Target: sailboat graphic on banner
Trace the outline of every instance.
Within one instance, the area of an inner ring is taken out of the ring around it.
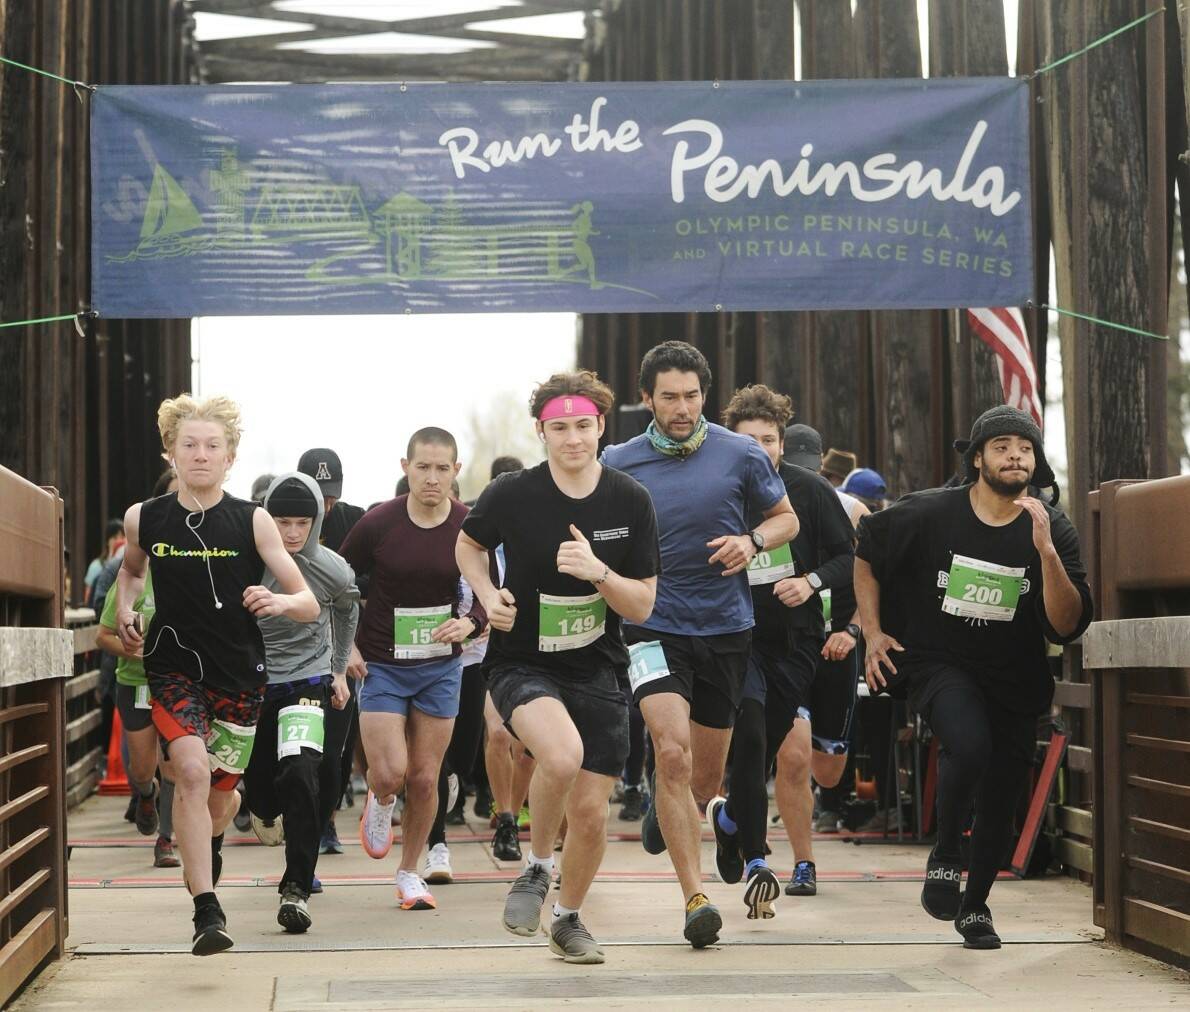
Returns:
[[[124,257],[111,257],[107,259],[119,262],[132,260],[162,258],[189,254],[213,245],[213,237],[209,235],[187,235],[204,227],[204,222],[193,202],[179,183],[161,164],[157,162],[147,200],[137,248]]]

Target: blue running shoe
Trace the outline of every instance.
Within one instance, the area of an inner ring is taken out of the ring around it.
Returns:
[[[323,887],[319,878],[315,876],[312,881],[311,894],[319,894],[323,892]]]
[[[814,863],[809,861],[799,861],[796,865],[791,881],[786,885],[785,890],[786,895],[795,896],[816,896],[816,868]]]

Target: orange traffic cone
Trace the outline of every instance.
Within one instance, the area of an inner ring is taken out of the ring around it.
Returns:
[[[122,742],[123,730],[119,710],[113,712],[113,721],[107,761],[107,773],[98,786],[98,794],[103,795],[131,795],[131,790],[122,759]]]

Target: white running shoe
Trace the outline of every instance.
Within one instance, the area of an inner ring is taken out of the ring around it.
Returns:
[[[392,824],[391,820],[395,801],[387,805],[381,805],[369,789],[360,826],[360,840],[365,852],[374,859],[382,859],[389,853],[393,841]]]
[[[413,872],[398,870],[396,877],[396,892],[398,901],[402,910],[429,910],[436,909],[436,903],[425,882]]]
[[[450,855],[448,846],[444,843],[439,843],[430,848],[427,854],[423,872],[425,880],[430,884],[449,883],[453,881],[453,874],[450,862]]]
[[[459,777],[454,773],[450,773],[447,778],[448,790],[446,810],[448,812],[452,811],[457,803],[460,788]]]
[[[282,816],[278,816],[273,820],[263,820],[254,813],[250,817],[252,830],[263,845],[273,847],[283,844],[285,840],[285,836]]]

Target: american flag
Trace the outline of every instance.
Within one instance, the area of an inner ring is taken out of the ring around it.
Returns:
[[[1005,403],[1030,413],[1040,427],[1043,422],[1043,412],[1038,393],[1037,374],[1022,315],[1017,308],[970,308],[967,312],[972,331],[994,350]]]

